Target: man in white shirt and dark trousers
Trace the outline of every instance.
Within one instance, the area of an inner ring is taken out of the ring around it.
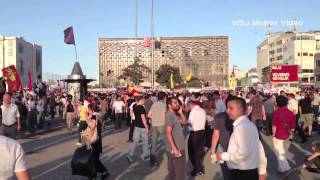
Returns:
[[[227,108],[227,112],[230,119],[234,121],[233,124],[233,132],[230,139],[227,152],[217,152],[216,155],[217,160],[227,161],[227,165],[230,170],[232,179],[235,180],[258,180],[265,179],[266,170],[267,162],[262,144],[261,144],[256,126],[249,119],[246,115],[246,102],[241,98],[236,97],[228,102]]]
[[[187,106],[190,112],[188,120],[189,127],[190,133],[188,141],[188,150],[189,158],[194,168],[194,169],[191,173],[192,176],[196,176],[203,175],[204,173],[203,161],[204,155],[204,149],[205,131],[206,117],[206,113],[204,109],[203,109],[199,106],[193,101],[189,101]]]
[[[18,108],[15,104],[11,103],[11,97],[9,94],[5,94],[3,97],[3,104],[1,107],[1,112],[2,110],[1,117],[2,115],[2,120],[0,128],[0,134],[11,138],[14,139],[16,138],[16,131],[21,129],[20,116]]]
[[[123,112],[125,107],[125,105],[120,96],[118,96],[116,101],[113,104],[113,109],[115,113],[115,129],[121,129],[122,120],[123,116]]]

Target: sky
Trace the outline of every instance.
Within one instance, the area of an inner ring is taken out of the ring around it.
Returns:
[[[2,0],[0,7],[0,35],[22,36],[27,41],[41,45],[43,53],[43,71],[67,76],[71,72],[75,58],[74,47],[63,43],[63,29],[73,25],[79,61],[85,74],[91,78],[98,78],[98,37],[110,38],[127,37],[134,37],[135,11],[135,0]],[[256,48],[266,37],[268,29],[264,24],[271,24],[270,32],[293,30],[293,24],[296,24],[296,28],[301,31],[320,30],[320,12],[318,14],[319,0],[270,0],[266,1],[256,0],[154,0],[154,12],[155,36],[206,36],[223,35],[229,37],[229,55],[230,67],[235,64],[241,69],[248,69],[256,66]],[[138,37],[150,37],[150,30],[151,0],[138,0]]]

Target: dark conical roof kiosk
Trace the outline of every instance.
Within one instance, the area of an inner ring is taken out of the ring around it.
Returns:
[[[66,79],[62,80],[68,83],[67,88],[68,95],[72,95],[74,101],[83,100],[84,98],[87,94],[87,85],[89,82],[96,81],[93,79],[86,79],[86,77],[83,73],[79,62],[75,62],[71,73],[68,77],[68,79]]]

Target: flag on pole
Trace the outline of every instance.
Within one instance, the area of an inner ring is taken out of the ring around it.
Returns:
[[[190,74],[186,76],[186,80],[189,81],[192,79],[192,71]]]
[[[18,74],[14,65],[12,65],[8,67],[2,69],[3,74],[4,78],[5,76],[7,81],[8,87],[8,91],[11,92],[21,91],[23,89],[22,86],[19,74]]]
[[[28,71],[28,87],[29,91],[32,91],[33,89],[32,84],[32,80],[30,68],[29,66]]]
[[[75,45],[75,40],[74,38],[73,27],[72,26],[68,27],[68,28],[64,30],[64,42],[67,44],[71,44]]]
[[[143,46],[146,47],[150,47],[151,43],[151,38],[149,37],[145,37],[147,38],[144,38],[143,42]]]
[[[137,90],[132,87],[131,88],[128,84],[127,87],[127,91],[133,96],[137,96],[141,95]]]
[[[170,88],[173,89],[174,89],[174,84],[173,73],[171,73],[170,78]]]

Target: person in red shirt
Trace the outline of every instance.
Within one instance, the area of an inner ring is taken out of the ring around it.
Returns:
[[[296,125],[295,121],[295,117],[294,113],[287,108],[288,101],[287,97],[283,96],[279,96],[276,100],[278,108],[277,109],[274,113],[272,119],[273,142],[275,150],[275,152],[278,162],[278,169],[279,173],[285,173],[291,169],[287,160],[286,157],[290,144],[290,139]]]

